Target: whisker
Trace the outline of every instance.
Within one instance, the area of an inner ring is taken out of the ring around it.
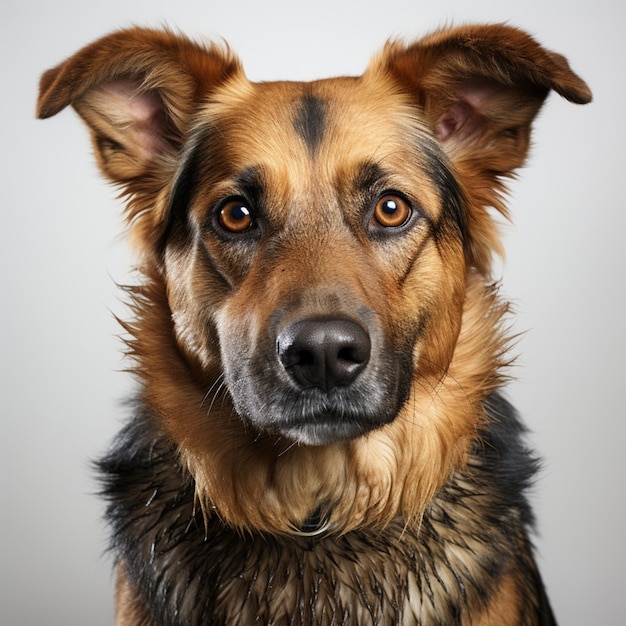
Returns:
[[[214,394],[213,399],[209,408],[209,413],[210,411],[216,396],[217,396],[225,383],[224,379],[224,375],[222,372],[215,380],[209,389],[203,397],[199,407],[202,408],[204,404],[207,399],[211,394],[216,386],[217,385],[218,387]]]
[[[299,444],[295,440],[290,443],[291,444],[279,453],[277,455],[278,459],[287,453],[296,446]],[[278,439],[277,442],[275,443],[278,443]]]

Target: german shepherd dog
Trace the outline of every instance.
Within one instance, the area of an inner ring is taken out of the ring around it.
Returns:
[[[361,75],[308,82],[248,82],[237,58],[226,46],[195,43],[173,32],[134,28],[116,32],[91,44],[42,77],[38,115],[46,119],[71,104],[88,125],[100,168],[125,194],[129,232],[139,252],[141,280],[129,290],[133,319],[123,325],[140,386],[132,417],[100,464],[117,570],[117,623],[121,625],[524,625],[555,624],[529,540],[533,516],[525,494],[538,465],[523,441],[523,427],[500,391],[509,365],[506,311],[491,277],[492,255],[502,251],[493,214],[505,214],[504,183],[526,159],[532,121],[551,89],[573,103],[589,103],[592,93],[561,56],[547,50],[522,31],[503,25],[476,25],[440,30],[414,43],[389,42]]]

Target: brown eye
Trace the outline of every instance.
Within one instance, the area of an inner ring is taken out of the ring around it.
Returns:
[[[225,230],[236,234],[241,233],[249,229],[253,224],[253,220],[251,210],[243,200],[234,199],[227,202],[221,209],[219,215],[219,223]]]
[[[412,214],[412,210],[407,201],[395,195],[390,194],[382,197],[377,202],[374,212],[374,219],[381,226],[390,228],[402,226],[406,223]]]

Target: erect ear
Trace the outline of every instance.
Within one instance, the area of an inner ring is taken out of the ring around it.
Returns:
[[[582,104],[591,102],[591,93],[585,82],[573,73],[564,57],[545,49],[523,31],[503,25],[476,25],[440,30],[408,46],[389,42],[374,67],[394,76],[411,95],[453,164],[470,202],[470,228],[473,263],[482,270],[488,271],[492,250],[501,251],[496,227],[485,209],[490,205],[507,215],[501,199],[503,188],[502,177],[508,176],[524,162],[529,146],[531,123],[551,89],[571,102]]]
[[[113,181],[121,184],[130,196],[128,207],[129,219],[152,210],[156,196],[176,169],[176,159],[196,108],[209,93],[228,78],[241,70],[238,60],[226,50],[213,46],[205,47],[167,31],[133,28],[111,34],[82,49],[59,66],[44,73],[41,79],[37,113],[40,118],[50,117],[71,104],[85,121],[90,130],[99,166],[105,175]],[[154,227],[158,222],[157,216],[153,215],[145,227]]]

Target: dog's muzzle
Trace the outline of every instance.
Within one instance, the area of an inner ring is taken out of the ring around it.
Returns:
[[[285,315],[276,315],[276,321],[270,321],[267,333],[253,340],[243,326],[223,335],[221,345],[227,385],[236,411],[242,420],[260,432],[286,438],[305,445],[325,445],[355,439],[394,420],[407,397],[411,378],[411,354],[388,343],[380,325],[371,311],[362,307],[355,316],[316,314],[294,318],[281,327],[280,320]]]

